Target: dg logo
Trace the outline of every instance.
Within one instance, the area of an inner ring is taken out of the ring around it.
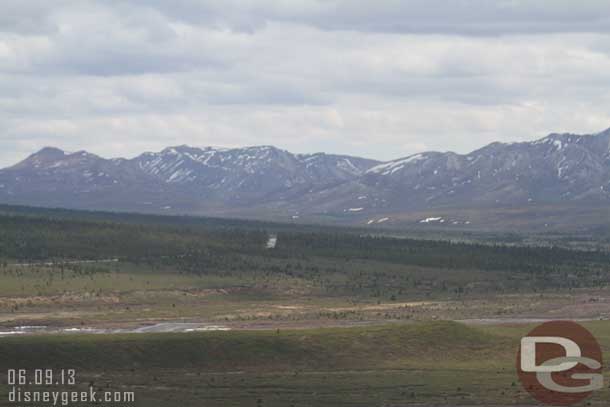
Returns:
[[[592,392],[603,388],[602,362],[603,362],[601,349],[597,341],[589,331],[577,323],[568,321],[551,321],[538,326],[522,338],[517,358],[517,371],[521,382],[525,389],[537,400],[542,403],[555,406],[565,406],[575,404],[590,396]]]

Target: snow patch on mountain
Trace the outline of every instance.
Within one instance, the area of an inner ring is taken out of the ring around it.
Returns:
[[[366,172],[371,173],[375,173],[385,175],[391,174],[404,168],[405,164],[414,163],[421,160],[425,158],[423,154],[416,154],[406,158],[397,160],[382,164],[373,167]]]

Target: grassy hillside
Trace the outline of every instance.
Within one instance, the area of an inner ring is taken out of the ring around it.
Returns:
[[[96,388],[136,392],[137,405],[180,406],[273,406],[470,405],[532,405],[532,401],[517,382],[514,365],[518,339],[531,327],[525,326],[502,326],[470,327],[452,322],[425,322],[405,325],[361,328],[244,332],[136,335],[88,335],[6,338],[0,339],[0,369],[48,367],[77,369],[79,382],[83,388],[92,383]],[[607,350],[610,345],[610,324],[600,322],[588,324]],[[591,399],[592,405],[607,405],[609,395],[602,391]],[[6,397],[0,386],[0,401]]]
[[[379,405],[390,402],[426,403],[448,399],[478,402],[492,399],[507,391],[522,397],[519,389],[512,387],[513,378],[510,369],[513,346],[513,339],[450,322],[433,322],[389,327],[280,331],[107,336],[91,335],[16,338],[0,339],[0,365],[2,370],[18,367],[32,369],[39,367],[76,368],[83,387],[90,382],[101,388],[136,392],[138,405],[188,405],[241,406],[248,405],[293,406]]]
[[[502,346],[507,344],[506,339],[454,322],[431,322],[404,325],[360,328],[343,328],[311,330],[280,330],[170,334],[84,335],[3,338],[0,342],[0,366],[20,366],[24,368],[35,368],[39,366],[71,366],[83,369],[93,366],[104,369],[131,369],[195,367],[208,370],[318,369],[325,370],[339,368],[345,369],[407,367],[416,367],[442,360],[454,363],[467,363],[475,355],[482,364],[493,363],[486,358],[492,352],[502,353]]]

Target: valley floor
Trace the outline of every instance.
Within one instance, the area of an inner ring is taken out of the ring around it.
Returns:
[[[610,279],[610,253],[603,250],[574,250],[566,247],[439,241],[373,236],[357,231],[208,219],[146,217],[142,215],[48,212],[0,213],[0,381],[0,406],[10,405],[11,386],[7,385],[10,369],[76,369],[79,381],[73,388],[53,385],[48,390],[94,389],[135,393],[137,406],[157,407],[220,406],[326,407],[337,406],[515,406],[536,404],[519,385],[514,368],[519,339],[541,320],[578,319],[593,331],[605,350],[610,349]],[[589,399],[593,406],[609,405],[610,393],[602,390]],[[41,388],[26,382],[23,390]],[[276,237],[274,248],[269,245],[270,235]]]
[[[266,299],[264,293],[257,294],[255,289],[227,288],[213,289],[159,289],[109,293],[94,296],[73,294],[30,296],[0,296],[0,336],[48,333],[89,332],[93,333],[152,332],[183,332],[215,330],[304,329],[310,328],[364,326],[418,321],[449,320],[461,321],[468,324],[523,323],[557,319],[588,320],[610,320],[610,288],[580,289],[562,293],[514,294],[481,296],[459,299],[438,299],[386,302],[347,298],[330,298],[303,296],[287,298],[278,295]]]
[[[219,332],[118,334],[108,335],[74,335],[13,337],[0,339],[0,369],[75,369],[78,380],[75,386],[51,386],[52,390],[86,390],[92,384],[97,391],[133,392],[136,406],[453,406],[532,406],[536,404],[518,383],[514,363],[519,339],[534,325],[517,323],[469,326],[453,322],[436,321],[341,329],[333,328]],[[607,350],[610,345],[610,322],[599,321],[585,323]],[[604,390],[593,395],[588,405],[599,406],[608,405],[610,394]],[[12,388],[3,384],[0,388],[0,405],[14,405],[7,401]],[[41,386],[25,385],[23,391],[39,390]]]
[[[97,387],[136,393],[136,406],[387,406],[465,406],[536,405],[516,380],[514,360],[519,337],[543,319],[580,319],[598,335],[605,348],[610,347],[610,322],[599,321],[610,317],[610,288],[568,290],[562,293],[531,293],[387,301],[317,296],[306,293],[272,293],[257,285],[247,287],[223,286],[223,281],[175,275],[168,288],[168,276],[147,275],[144,283],[139,273],[88,275],[83,283],[73,279],[65,280],[75,291],[69,293],[58,281],[53,282],[54,289],[34,295],[12,295],[5,291],[0,299],[0,369],[30,369],[52,367],[78,369],[82,387],[91,382]],[[605,393],[593,397],[591,405],[606,405],[610,399]],[[0,405],[12,405],[6,401],[9,387],[1,385]],[[76,286],[82,283],[97,288],[93,294]],[[113,280],[128,284],[120,290]]]

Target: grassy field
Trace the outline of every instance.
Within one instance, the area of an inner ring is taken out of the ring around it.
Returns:
[[[25,267],[0,269],[0,327],[8,328],[25,325],[39,325],[65,327],[135,326],[167,321],[198,321],[225,325],[235,328],[348,325],[359,323],[381,323],[440,319],[453,320],[485,318],[607,318],[610,314],[610,290],[604,287],[557,290],[507,290],[498,292],[489,288],[491,284],[503,284],[507,278],[502,271],[454,270],[396,264],[374,260],[344,260],[320,280],[303,276],[261,271],[205,274],[177,272],[172,266],[151,267],[146,265],[122,262],[104,266],[92,265],[73,267]],[[463,293],[447,292],[444,285],[468,287]],[[334,262],[327,259],[316,259],[319,268]],[[376,281],[376,286],[362,287],[367,281]]]
[[[518,383],[515,371],[515,354],[519,339],[531,327],[526,325],[473,327],[453,322],[422,322],[401,325],[359,328],[162,334],[38,336],[0,339],[0,369],[73,368],[77,370],[81,389],[93,383],[96,388],[117,391],[135,391],[137,405],[146,406],[259,406],[392,406],[415,405],[535,405]],[[587,323],[607,351],[610,346],[610,322]],[[608,391],[601,391],[589,401],[593,405],[606,405],[610,400]],[[8,387],[0,387],[0,401],[7,398]]]
[[[515,379],[512,366],[515,343],[513,332],[499,334],[450,322],[433,322],[381,327],[334,329],[224,332],[183,334],[45,336],[22,338],[5,338],[0,341],[0,364],[4,369],[15,368],[33,369],[43,367],[76,368],[83,383],[94,382],[96,386],[123,391],[132,390],[136,392],[139,405],[194,405],[229,406],[263,405],[276,406],[400,405],[422,403],[476,403],[519,400],[525,398],[519,387],[513,386]]]

